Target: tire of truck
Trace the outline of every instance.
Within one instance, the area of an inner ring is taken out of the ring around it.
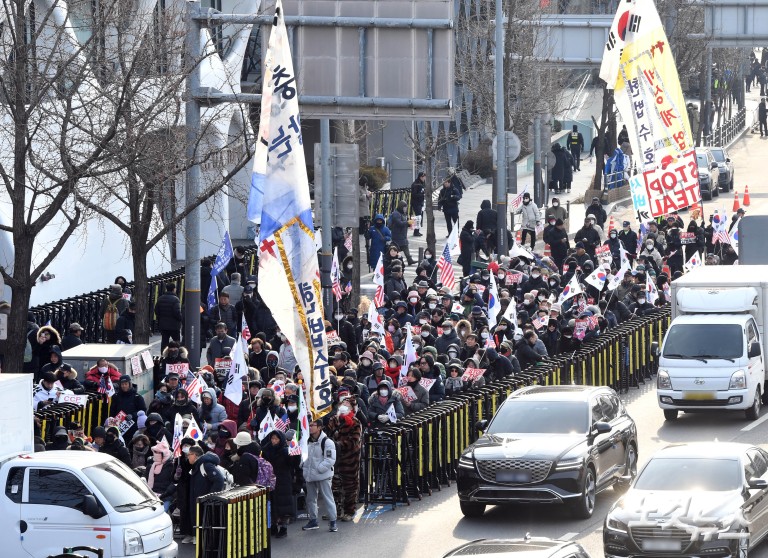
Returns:
[[[762,398],[761,397],[760,387],[759,386],[756,388],[755,395],[753,405],[745,411],[746,418],[749,420],[757,420],[760,415]]]
[[[678,416],[678,410],[674,409],[664,409],[663,411],[665,419],[665,420],[669,421],[676,420]]]

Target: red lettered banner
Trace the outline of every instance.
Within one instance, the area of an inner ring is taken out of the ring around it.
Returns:
[[[469,381],[471,382],[484,375],[486,369],[472,368],[466,368],[462,377],[462,381]]]
[[[672,212],[684,209],[700,201],[700,195],[698,177],[698,168],[695,151],[691,148],[676,160],[663,160],[660,168],[643,173],[651,216],[656,217],[666,215]]]

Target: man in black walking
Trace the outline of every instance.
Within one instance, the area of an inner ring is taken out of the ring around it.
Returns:
[[[573,125],[572,131],[568,137],[568,143],[569,149],[573,157],[573,168],[576,172],[580,170],[580,157],[584,147],[584,142],[583,135],[578,130],[578,125]]]
[[[176,294],[176,287],[175,283],[168,283],[165,287],[165,293],[158,298],[154,309],[158,324],[158,328],[161,333],[161,352],[167,347],[168,343],[171,338],[178,342],[181,341],[182,318],[180,300]]]
[[[758,116],[760,128],[760,136],[768,135],[768,111],[766,107],[766,100],[764,97],[759,104],[758,111]]]

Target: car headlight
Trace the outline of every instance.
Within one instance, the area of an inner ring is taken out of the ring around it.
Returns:
[[[458,461],[458,467],[468,469],[474,469],[474,460],[471,450],[461,455]]]
[[[126,556],[141,554],[144,552],[143,543],[141,536],[138,532],[132,529],[124,529],[124,552]]]
[[[564,459],[558,462],[555,467],[556,471],[563,471],[576,470],[582,467],[583,463],[583,459],[580,457],[576,457],[578,458]]]
[[[669,375],[667,371],[663,369],[659,369],[657,375],[657,389],[672,389],[671,380]]]
[[[620,521],[612,517],[608,517],[606,521],[606,528],[610,530],[617,531],[623,533],[627,533],[627,526]]]
[[[738,370],[733,373],[730,379],[729,388],[727,389],[742,389],[746,388],[746,376],[743,370]]]
[[[699,173],[699,177],[701,181],[708,182],[710,178],[710,176],[709,172],[704,172],[700,171]]]

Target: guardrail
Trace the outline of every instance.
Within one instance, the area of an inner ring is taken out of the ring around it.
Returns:
[[[410,208],[410,188],[404,188],[392,190],[380,190],[372,193],[370,205],[370,211],[371,219],[378,214],[382,214],[386,219],[397,207],[400,201],[406,201]]]
[[[746,127],[746,108],[741,108],[734,116],[725,122],[711,133],[707,135],[703,135],[701,145],[709,147],[724,147],[731,143]]]
[[[268,489],[260,486],[246,486],[208,495],[198,498],[196,509],[196,558],[248,558],[252,557],[267,558],[271,557],[270,536],[270,523],[268,503]]]
[[[507,396],[517,389],[531,385],[560,385],[569,384],[610,386],[620,392],[642,385],[656,373],[657,364],[650,352],[651,341],[661,342],[670,321],[670,308],[666,307],[654,315],[630,321],[585,343],[581,349],[570,355],[558,355],[523,371],[519,374],[477,389],[468,390],[406,417],[394,424],[369,430],[365,436],[366,482],[365,505],[409,503],[451,483],[456,477],[456,465],[463,449],[477,439],[476,422],[481,419],[490,419]]]
[[[71,322],[78,322],[84,329],[80,339],[87,343],[101,342],[103,338],[102,321],[100,310],[102,301],[108,295],[109,289],[104,289],[33,307],[30,310],[38,324],[50,323],[53,327],[63,335]],[[156,320],[154,314],[154,307],[157,300],[165,291],[165,283],[176,283],[176,290],[183,306],[184,302],[184,288],[185,268],[181,268],[149,278],[148,308],[151,331],[156,331]],[[255,271],[257,246],[246,247],[246,256],[247,268],[252,275]],[[126,286],[133,291],[135,283],[131,282]],[[203,303],[207,293],[201,293]],[[210,257],[215,260],[215,255]]]

